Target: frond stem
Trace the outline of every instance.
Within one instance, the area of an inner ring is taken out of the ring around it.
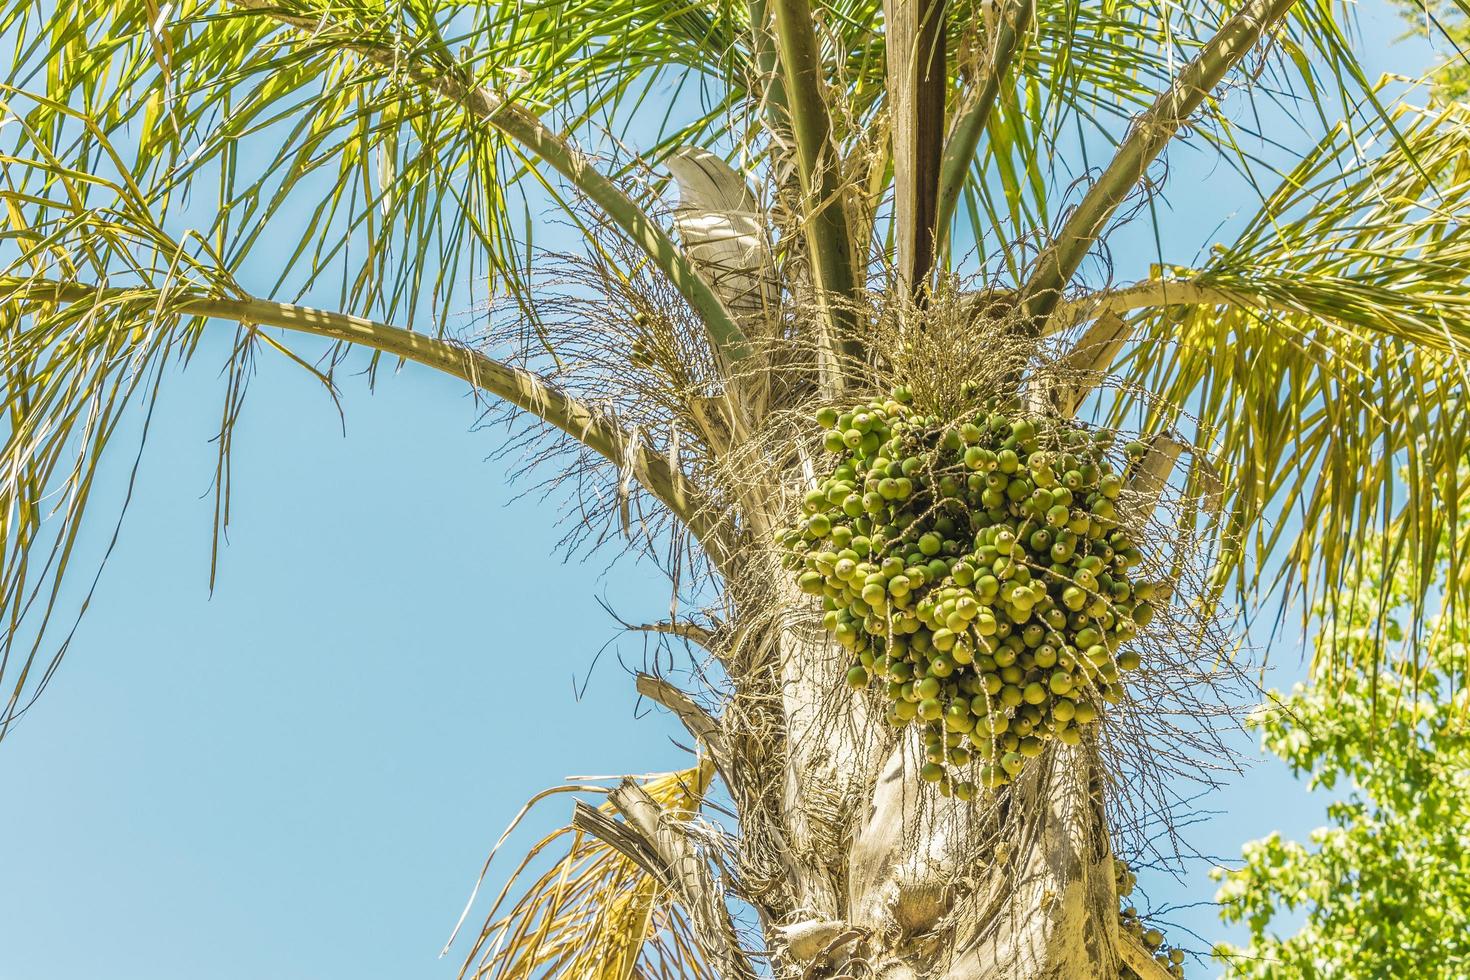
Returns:
[[[1251,299],[1237,290],[1228,290],[1187,279],[1147,279],[1114,289],[1095,292],[1058,303],[1044,329],[1044,335],[1058,333],[1087,320],[1097,319],[1110,314],[1120,315],[1137,310],[1175,305],[1202,306],[1239,305]]]
[[[1064,289],[1118,208],[1143,177],[1147,169],[1228,72],[1250,52],[1264,31],[1287,13],[1298,0],[1250,0],[1207,43],[1147,111],[1137,118],[1114,156],[1061,227],[1053,243],[1037,259],[1034,272],[1022,290],[1022,307],[1027,322],[1039,330],[1061,300]]]
[[[698,852],[689,836],[681,832],[652,797],[632,779],[625,779],[608,794],[610,800],[624,818],[623,828],[639,832],[649,850],[663,862],[662,880],[675,890],[689,915],[703,954],[709,957],[719,976],[733,980],[755,980],[749,959],[742,949],[722,889],[712,873],[707,859]]]
[[[722,652],[716,642],[716,633],[693,622],[674,620],[653,623],[630,625],[629,629],[637,632],[654,633],[672,636],[697,644],[709,652],[718,655]]]
[[[970,100],[957,109],[945,147],[941,167],[938,211],[935,230],[937,250],[942,253],[947,245],[954,214],[980,142],[1012,62],[1030,26],[1035,10],[1035,0],[1014,0],[1007,7],[998,30],[989,66],[983,84]]]
[[[851,305],[855,299],[855,275],[836,146],[833,139],[830,113],[821,91],[823,82],[821,55],[809,0],[772,0],[779,53],[804,199],[802,223],[814,284],[818,291],[832,349],[852,355],[853,315]]]
[[[498,361],[463,345],[354,315],[254,298],[227,299],[183,291],[169,295],[169,310],[179,314],[232,321],[253,326],[275,327],[363,346],[432,368],[460,379],[538,417],[620,467],[625,466],[629,447],[626,433],[588,405],[545,382],[534,373]],[[706,547],[716,548],[717,529],[711,515],[700,505],[701,495],[684,474],[671,468],[666,461],[639,444],[633,446],[632,471],[640,483],[686,525]],[[124,302],[139,298],[139,291],[122,287],[95,287],[79,283],[0,276],[0,302],[16,302],[24,306],[86,302]]]
[[[693,738],[708,752],[721,776],[732,788],[730,768],[730,749],[719,721],[700,706],[685,692],[666,680],[640,672],[636,677],[635,686],[639,694],[673,712]]]
[[[758,74],[757,85],[753,87],[761,98],[768,127],[778,147],[778,152],[790,152],[793,148],[789,106],[781,70],[776,39],[772,32],[772,12],[769,0],[749,0],[750,38],[754,65]]]

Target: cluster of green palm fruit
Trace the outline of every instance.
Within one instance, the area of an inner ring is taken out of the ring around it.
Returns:
[[[1140,918],[1135,907],[1130,904],[1122,908],[1119,914],[1120,929],[1139,940],[1155,959],[1172,977],[1183,978],[1185,953],[1180,948],[1168,946],[1161,930],[1146,925]],[[1136,884],[1136,877],[1127,863],[1120,859],[1114,859],[1116,892],[1121,900],[1131,896]]]
[[[1120,699],[1120,673],[1138,668],[1139,654],[1122,647],[1151,621],[1154,586],[1131,577],[1142,556],[1117,521],[1116,503],[1124,482],[1107,457],[1112,434],[1022,413],[1016,403],[987,402],[966,419],[947,423],[914,410],[903,388],[846,412],[826,407],[816,415],[837,465],[804,499],[802,522],[776,536],[800,589],[823,600],[825,628],[855,657],[847,681],[856,690],[881,681],[889,699],[888,721],[895,726],[922,723],[927,756],[921,777],[967,799],[979,784],[994,789],[1012,780],[1049,739],[1077,745],[1083,728],[1097,720],[1100,702]],[[1127,444],[1128,457],[1142,456],[1142,444]]]

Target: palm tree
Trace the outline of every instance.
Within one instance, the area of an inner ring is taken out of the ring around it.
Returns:
[[[701,751],[689,772],[616,785],[600,808],[578,803],[556,868],[491,916],[465,967],[480,976],[656,976],[1085,977],[1168,973],[1119,923],[1113,844],[1123,829],[1118,746],[1147,771],[1152,727],[1169,705],[1134,694],[1080,745],[1055,743],[1012,785],[965,801],[909,777],[923,754],[916,732],[885,727],[872,699],[844,689],[851,658],[824,630],[770,543],[822,472],[815,409],[859,403],[905,383],[939,406],[985,391],[1024,395],[1031,412],[1149,433],[1147,455],[1131,472],[1132,508],[1144,517],[1163,494],[1149,561],[1176,581],[1172,621],[1201,631],[1149,646],[1139,688],[1190,698],[1173,733],[1188,753],[1210,750],[1204,701],[1187,692],[1217,676],[1196,662],[1218,605],[1237,595],[1249,613],[1287,595],[1334,601],[1369,550],[1413,557],[1416,609],[1434,593],[1436,543],[1450,533],[1450,608],[1466,582],[1455,514],[1467,441],[1460,357],[1470,339],[1470,111],[1414,108],[1404,85],[1366,80],[1335,6],[1301,0],[1176,4],[1050,0],[535,1],[506,5],[425,0],[193,0],[70,4],[9,0],[0,23],[16,61],[0,99],[5,220],[0,300],[6,421],[2,481],[5,727],[44,689],[79,613],[59,602],[98,467],[152,403],[162,373],[211,334],[233,328],[219,446],[218,527],[228,520],[230,432],[257,354],[288,357],[332,388],[346,347],[443,371],[512,410],[513,441],[578,489],[584,510],[573,535],[597,543],[619,534],[712,606],[641,627],[689,647],[715,680],[701,693],[641,675],[638,691],[677,714]],[[1115,229],[1152,206],[1169,145],[1188,143],[1260,193],[1241,235],[1193,265],[1157,261],[1142,280],[1116,285],[1096,271]],[[577,255],[548,257],[533,247],[529,200],[560,210],[586,243]],[[482,336],[458,337],[446,325],[473,280],[495,300]],[[721,832],[699,815],[716,780],[732,801],[737,831]],[[317,364],[291,352],[301,333],[339,344]],[[252,293],[245,265],[272,271]],[[634,154],[616,138],[655,134]],[[334,292],[335,310],[299,302]]]

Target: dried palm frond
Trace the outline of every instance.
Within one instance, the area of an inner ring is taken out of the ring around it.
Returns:
[[[607,844],[568,824],[546,835],[525,853],[520,865],[503,886],[465,960],[460,976],[500,980],[563,977],[579,980],[623,980],[672,977],[718,980],[701,958],[687,918],[664,884]],[[641,787],[658,805],[668,820],[687,820],[697,812],[711,781],[714,765],[705,760],[692,768],[645,777]],[[501,839],[501,844],[537,803],[554,793],[584,788],[568,786],[545,792],[528,803]],[[560,854],[511,901],[511,897],[537,860]],[[610,817],[616,812],[608,802],[598,808]]]

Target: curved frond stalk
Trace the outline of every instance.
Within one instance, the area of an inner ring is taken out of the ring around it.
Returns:
[[[1134,191],[1147,169],[1230,70],[1248,54],[1264,31],[1281,19],[1298,0],[1253,0],[1230,19],[1136,122],[1127,138],[1056,234],[1054,242],[1036,260],[1033,273],[1023,288],[1022,303],[1025,316],[1039,328],[1062,298],[1062,292],[1121,204]]]
[[[371,44],[359,30],[337,24],[333,6],[297,1],[286,5],[274,0],[233,0],[241,6],[269,16],[305,33],[312,44],[331,39],[447,99],[465,105],[476,117],[504,133],[558,173],[597,207],[665,274],[706,324],[714,350],[731,366],[751,353],[739,325],[711,286],[689,262],[661,226],[608,177],[534,115],[490,87],[480,84],[458,66],[430,58],[422,48],[407,48],[395,39],[374,36]]]
[[[1448,292],[1415,297],[1419,302],[1405,305],[1395,287],[1354,278],[1327,276],[1302,278],[1292,274],[1257,268],[1234,268],[1224,265],[1199,271],[1186,270],[1178,277],[1152,279],[1066,301],[1059,306],[1048,332],[1053,334],[1083,321],[1111,315],[1142,314],[1145,319],[1164,308],[1173,308],[1172,316],[1185,316],[1184,308],[1202,308],[1270,318],[1316,317],[1325,322],[1337,322],[1457,356],[1470,352],[1470,335],[1467,331],[1470,297],[1457,292],[1454,270],[1441,283]],[[1412,288],[1415,293],[1424,293],[1436,286],[1434,279],[1426,279]]]
[[[1059,333],[1088,320],[1098,319],[1110,315],[1121,315],[1168,306],[1228,306],[1251,305],[1252,297],[1248,292],[1240,291],[1230,293],[1204,284],[1194,277],[1191,270],[1183,270],[1176,276],[1151,278],[1115,288],[1096,292],[1061,301],[1055,309],[1044,333],[1050,334]]]
[[[682,475],[671,470],[666,461],[650,454],[608,420],[530,372],[503,363],[463,345],[353,315],[254,298],[222,299],[183,290],[153,294],[146,290],[0,277],[0,306],[9,303],[24,311],[53,305],[88,304],[148,314],[163,307],[176,316],[227,320],[248,327],[275,327],[349,343],[433,368],[504,400],[550,424],[618,466],[625,467],[629,450],[634,454],[630,469],[639,482],[699,534],[698,495]]]
[[[853,306],[857,281],[840,176],[838,149],[833,139],[830,109],[823,95],[823,66],[809,0],[771,0],[778,46],[803,193],[803,206],[800,221],[818,301],[824,313],[826,335],[823,346],[833,352],[853,353]],[[838,388],[834,362],[826,368]]]
[[[461,976],[489,980],[524,980],[559,976],[572,980],[626,980],[637,975],[662,975],[672,968],[675,975],[693,980],[718,980],[697,952],[698,939],[669,888],[609,845],[568,824],[546,836],[531,849],[503,887],[461,969]],[[714,771],[709,763],[643,779],[640,785],[667,819],[689,820],[698,812]],[[534,858],[552,856],[560,846],[566,850],[507,907],[507,901]],[[617,813],[611,802],[597,808],[608,821]]]

